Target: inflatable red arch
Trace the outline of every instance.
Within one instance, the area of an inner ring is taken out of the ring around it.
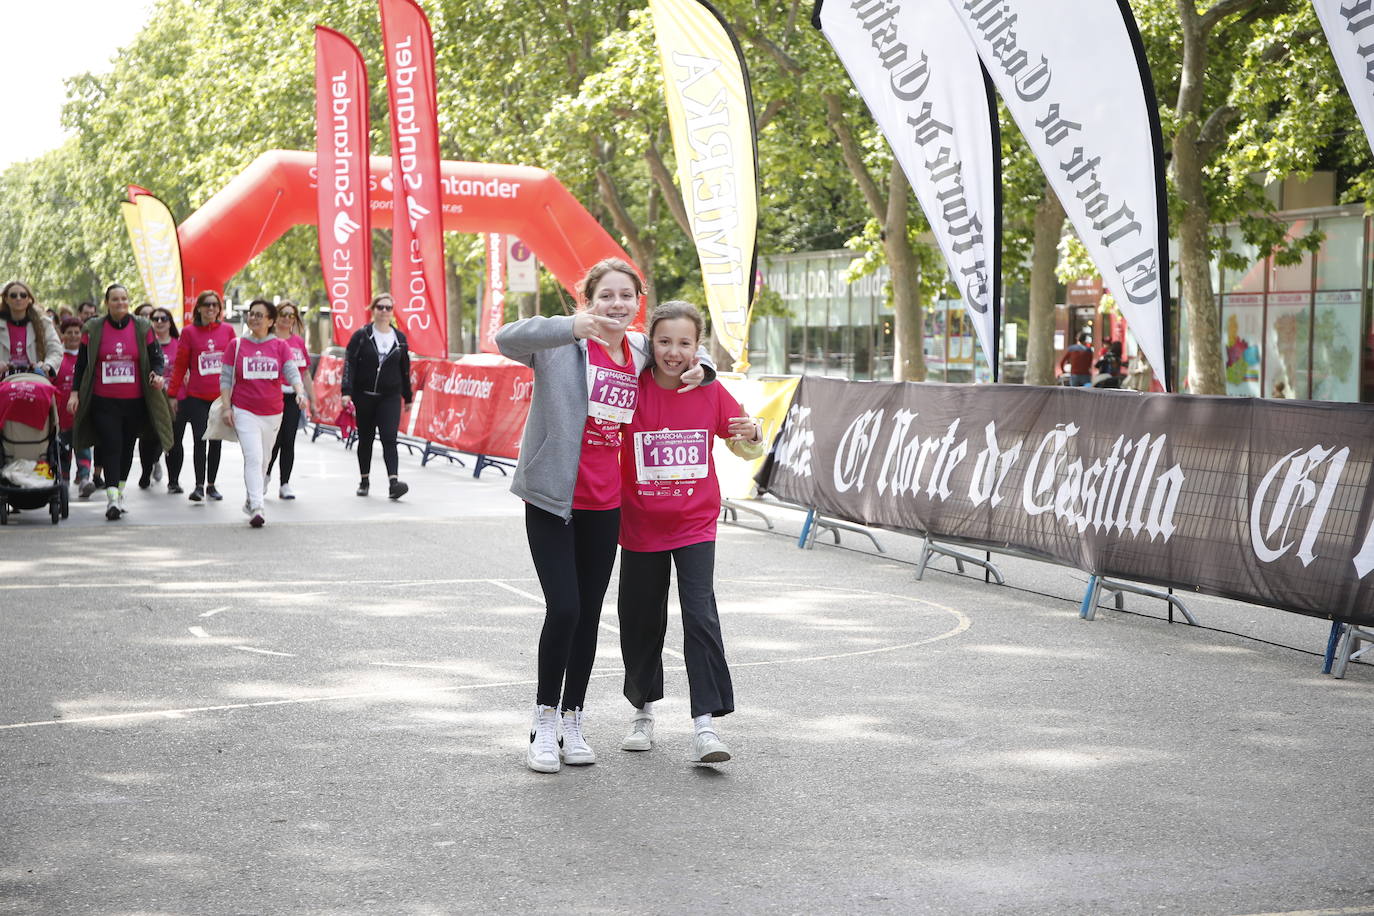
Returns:
[[[509,233],[518,236],[569,292],[590,266],[605,257],[618,257],[633,263],[621,247],[550,172],[532,167],[442,160],[443,228],[448,231]],[[179,226],[187,316],[198,293],[209,288],[222,292],[225,282],[294,225],[317,223],[315,170],[317,157],[311,152],[276,150],[265,152]],[[389,227],[393,201],[390,185],[391,158],[374,156],[370,160],[371,209],[374,227]]]

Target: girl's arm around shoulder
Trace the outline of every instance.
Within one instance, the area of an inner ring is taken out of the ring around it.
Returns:
[[[529,366],[534,353],[575,343],[576,339],[573,331],[575,316],[534,316],[504,325],[496,332],[495,341],[499,350],[505,356]]]

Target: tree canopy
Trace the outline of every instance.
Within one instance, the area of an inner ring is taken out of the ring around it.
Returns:
[[[141,291],[117,203],[130,183],[150,188],[183,220],[266,148],[311,149],[314,142],[313,27],[318,20],[354,38],[370,67],[373,151],[388,152],[387,108],[376,4],[368,0],[158,0],[138,36],[116,56],[112,70],[69,79],[64,121],[72,135],[62,146],[0,174],[0,275],[30,280],[47,304],[85,300],[116,278]],[[676,183],[651,22],[645,3],[620,0],[423,0],[436,38],[442,153],[447,158],[522,163],[550,169],[617,236],[649,275],[658,296],[700,294],[698,269]],[[1171,163],[1173,226],[1195,228],[1183,258],[1205,261],[1226,244],[1218,225],[1240,221],[1248,241],[1296,258],[1313,239],[1289,239],[1270,217],[1259,175],[1306,175],[1319,168],[1339,171],[1343,199],[1366,200],[1374,183],[1374,164],[1310,6],[1305,0],[1215,0],[1200,11],[1195,0],[1132,0],[1154,75]],[[751,71],[760,132],[761,254],[841,247],[849,242],[860,270],[912,256],[907,269],[893,262],[893,296],[916,350],[902,374],[921,378],[919,313],[945,280],[919,211],[884,142],[833,52],[809,22],[808,0],[715,0],[739,37]],[[1056,248],[1063,217],[1047,211],[1043,175],[1004,117],[1005,285],[1035,285],[1031,267],[1058,259],[1032,256],[1037,224]],[[248,295],[280,293],[305,303],[323,301],[313,228],[297,227],[268,249],[228,284]],[[482,265],[475,241],[450,236],[447,256],[460,288],[473,289]],[[1210,295],[1183,266],[1188,308],[1210,306]],[[379,250],[388,251],[385,229],[377,229]],[[548,306],[560,301],[549,280]]]

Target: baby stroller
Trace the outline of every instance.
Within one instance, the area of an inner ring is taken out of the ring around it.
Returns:
[[[7,525],[12,512],[39,510],[46,506],[53,525],[69,515],[67,484],[60,478],[60,454],[58,442],[57,390],[45,376],[29,373],[16,373],[0,381],[0,525]]]

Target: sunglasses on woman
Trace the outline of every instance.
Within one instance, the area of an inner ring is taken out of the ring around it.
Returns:
[[[19,300],[27,300],[31,298],[29,293],[21,291],[10,291],[7,295],[8,299]]]
[[[383,311],[394,311],[394,305],[379,305],[381,304],[373,306],[374,310]]]

